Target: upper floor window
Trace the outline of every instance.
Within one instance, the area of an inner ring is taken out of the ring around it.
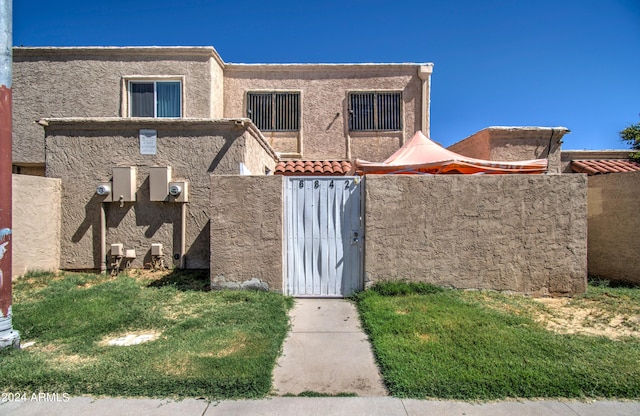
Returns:
[[[349,95],[349,131],[394,131],[402,129],[402,113],[401,108],[402,96],[401,92],[351,92]]]
[[[129,81],[129,117],[161,117],[165,118],[178,117],[182,117],[182,85],[181,81],[148,81]]]
[[[247,115],[258,128],[263,131],[298,131],[300,128],[300,92],[247,92]]]

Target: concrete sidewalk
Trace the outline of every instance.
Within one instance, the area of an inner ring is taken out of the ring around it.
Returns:
[[[367,336],[361,328],[357,309],[351,302],[341,299],[304,299],[296,299],[296,303],[290,314],[292,322],[292,327],[283,345],[283,352],[274,371],[274,392],[278,395],[297,395],[303,392],[313,392],[331,395],[342,393],[351,393],[360,397],[377,396],[386,396],[387,392],[382,382]]]
[[[281,397],[261,400],[248,400],[213,402],[191,399],[179,401],[148,399],[120,399],[108,398],[96,399],[88,397],[73,397],[67,402],[6,402],[0,404],[0,414],[4,416],[64,416],[68,415],[117,416],[139,415],[158,416],[180,415],[189,416],[287,416],[320,415],[352,416],[356,415],[381,416],[448,416],[455,415],[478,416],[510,416],[514,415],[537,416],[632,416],[640,415],[640,402],[624,402],[602,401],[589,402],[546,400],[542,401],[508,401],[482,404],[448,401],[430,401],[381,397],[351,397],[329,398]]]

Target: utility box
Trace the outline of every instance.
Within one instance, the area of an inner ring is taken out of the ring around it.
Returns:
[[[115,244],[111,244],[110,255],[116,257],[123,257],[124,255],[123,243],[117,243]]]
[[[112,194],[112,200],[115,202],[121,201],[122,202],[136,202],[136,191],[137,167],[113,167]]]
[[[188,181],[175,181],[169,183],[169,201],[174,202],[188,202]]]
[[[125,258],[130,259],[135,259],[136,257],[136,253],[135,249],[127,249],[125,252]]]
[[[149,178],[150,196],[150,201],[167,201],[169,196],[169,184],[172,179],[172,169],[170,166],[162,167],[155,166],[150,168]]]
[[[163,256],[163,244],[159,243],[152,243],[151,246],[151,254],[152,256],[156,256],[158,257]]]

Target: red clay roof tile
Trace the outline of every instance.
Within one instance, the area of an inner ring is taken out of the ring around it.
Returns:
[[[613,173],[620,173],[625,172],[640,171],[640,164],[629,159],[604,159],[602,160],[573,160],[571,163],[571,167],[574,172],[583,173],[590,175]]]
[[[281,161],[276,166],[275,175],[296,176],[312,175],[317,176],[343,176],[351,173],[352,169],[351,161],[334,161],[330,160],[320,161],[312,161],[296,160],[294,161]]]

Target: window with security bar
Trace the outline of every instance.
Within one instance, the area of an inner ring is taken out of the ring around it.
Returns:
[[[260,130],[265,131],[299,131],[300,127],[300,92],[249,92],[247,95],[247,115]]]
[[[402,112],[401,108],[402,96],[401,92],[351,92],[349,95],[349,131],[396,131],[402,129]]]

